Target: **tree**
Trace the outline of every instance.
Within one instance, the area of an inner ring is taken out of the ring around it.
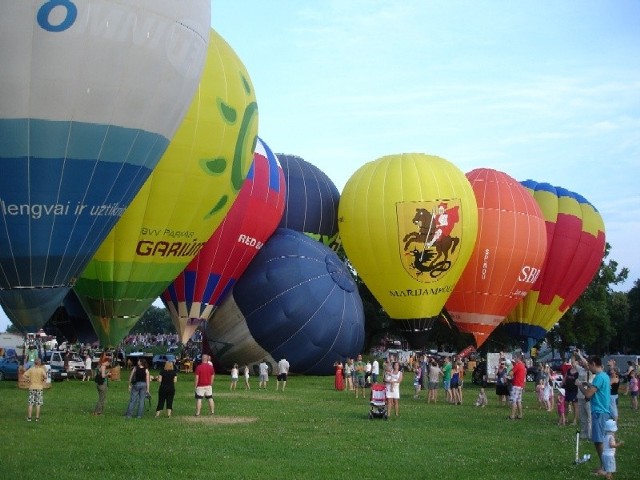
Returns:
[[[156,307],[152,305],[142,316],[135,326],[131,329],[130,334],[138,334],[142,333],[155,334],[167,334],[176,333],[176,330],[172,323],[170,315],[167,309]]]

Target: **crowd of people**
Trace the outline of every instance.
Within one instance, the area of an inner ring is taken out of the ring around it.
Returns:
[[[622,395],[629,397],[631,410],[637,410],[640,387],[638,380],[638,366],[629,362],[622,373],[613,359],[603,366],[600,357],[585,358],[580,351],[576,351],[557,373],[547,364],[539,364],[535,381],[535,390],[538,408],[551,412],[557,409],[558,425],[579,425],[581,438],[593,441],[601,464],[595,472],[610,479],[615,471],[615,450],[623,444],[616,436],[619,414],[618,404]],[[427,390],[426,403],[437,403],[440,388],[444,389],[445,401],[453,405],[462,405],[465,370],[462,360],[447,356],[441,361],[427,355],[412,360],[410,365],[403,365],[392,354],[383,360],[381,365],[378,359],[364,361],[362,354],[357,357],[335,362],[335,390],[355,393],[356,398],[370,399],[368,389],[379,382],[384,383],[386,405],[389,415],[400,416],[400,389],[405,373],[413,373],[413,398],[420,399],[423,390]],[[523,419],[522,397],[526,383],[527,368],[520,353],[514,353],[511,359],[501,357],[495,372],[497,405],[509,406],[508,420]],[[141,418],[144,414],[144,401],[151,398],[151,383],[154,379],[149,370],[144,358],[140,358],[130,372],[128,385],[130,396],[124,418]],[[215,370],[208,356],[202,354],[202,361],[194,370],[195,415],[200,417],[203,399],[207,401],[210,415],[214,414],[213,386],[215,379]],[[35,421],[40,421],[40,417],[46,374],[40,358],[36,357],[24,374],[23,380],[29,383],[27,420],[32,422],[35,406]],[[155,379],[159,381],[156,418],[166,409],[166,416],[171,418],[178,376],[173,362],[167,362]],[[112,359],[103,352],[94,375],[98,399],[92,414],[98,416],[103,414],[107,395]],[[241,371],[245,381],[245,389],[250,390],[250,372],[248,364],[240,368],[236,363],[230,371],[230,390],[235,391]],[[285,391],[290,365],[283,357],[276,365],[277,375],[276,391]],[[270,367],[264,359],[258,367],[260,389],[267,389]],[[489,404],[485,388],[481,388],[474,403],[479,408]],[[619,387],[624,381],[626,388]]]

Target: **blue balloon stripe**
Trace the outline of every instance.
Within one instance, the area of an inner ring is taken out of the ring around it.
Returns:
[[[72,277],[77,276],[132,200],[142,184],[151,172],[150,168],[138,165],[57,158],[19,158],[2,159],[3,174],[0,178],[0,263],[4,278],[0,278],[0,288],[34,285],[48,286],[67,284]]]
[[[0,119],[0,160],[26,157],[48,159],[69,158],[92,162],[99,161],[120,164],[125,163],[153,168],[168,145],[169,139],[161,135],[138,129],[70,121],[56,121],[36,119]]]

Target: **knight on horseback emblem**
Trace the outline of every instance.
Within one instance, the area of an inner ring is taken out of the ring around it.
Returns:
[[[427,282],[436,279],[448,270],[457,257],[457,247],[461,239],[456,235],[459,230],[460,214],[460,201],[448,199],[431,202],[401,202],[397,204],[398,226],[403,244],[400,251],[402,262],[406,270],[418,280]]]

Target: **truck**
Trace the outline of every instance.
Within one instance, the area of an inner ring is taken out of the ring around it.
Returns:
[[[500,361],[501,355],[500,353],[487,353],[486,359],[478,361],[472,375],[472,380],[474,384],[485,385],[496,382],[496,372]],[[512,360],[512,353],[505,353],[502,355],[505,360]]]
[[[25,339],[22,335],[7,333],[2,333],[0,336],[0,350],[2,350],[4,356],[14,356],[23,357],[25,353],[24,349],[25,345]]]

